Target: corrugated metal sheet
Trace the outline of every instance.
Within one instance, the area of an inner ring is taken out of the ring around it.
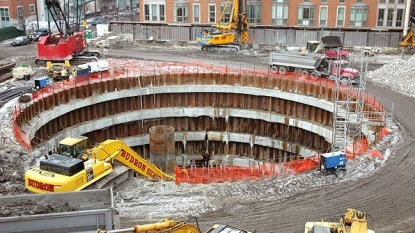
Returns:
[[[314,31],[308,30],[296,30],[296,39],[295,42],[297,43],[293,45],[298,46],[306,46],[307,42],[308,41],[312,40],[316,40],[320,39],[317,36],[317,31],[313,30]]]
[[[314,30],[305,30],[285,29],[277,28],[273,29],[267,28],[249,28],[250,40],[255,40],[255,43],[264,44],[269,44],[293,46],[305,46],[307,41],[312,40],[318,40],[322,37],[327,36],[339,36],[346,47],[347,46],[360,46],[383,47],[397,47],[401,39],[401,33],[396,32],[360,31],[324,30],[326,29]],[[110,30],[121,33],[132,33],[135,39],[148,39],[151,37],[156,40],[167,40],[190,41],[196,41],[196,34],[200,32],[204,27],[191,25],[187,26],[171,25],[161,25],[133,24],[112,22],[110,25]]]
[[[363,46],[367,45],[367,39],[368,33],[366,32],[350,31],[346,31],[345,34],[343,42],[345,46]]]

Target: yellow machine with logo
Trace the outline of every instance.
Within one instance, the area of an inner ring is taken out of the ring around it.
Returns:
[[[112,172],[113,168],[112,161],[115,160],[130,168],[134,171],[152,180],[171,180],[175,179],[159,169],[153,164],[143,158],[122,141],[118,140],[106,140],[95,147],[87,150],[78,158],[73,158],[65,155],[53,154],[47,156],[38,163],[40,165],[25,172],[25,184],[28,190],[35,193],[63,192],[72,191],[78,191],[83,189],[94,183]],[[84,157],[85,161],[80,159]]]
[[[219,20],[216,24],[214,29],[209,30],[203,29],[202,32],[196,35],[196,40],[198,44],[202,46],[202,51],[206,51],[210,50],[215,47],[226,47],[234,49],[239,50],[242,44],[249,44],[249,24],[246,13],[246,0],[227,0],[222,12]]]
[[[122,232],[141,233],[199,233],[203,232],[199,229],[197,220],[195,217],[196,224],[189,223],[188,221],[183,221],[168,219],[164,219],[156,223],[132,226],[131,228],[114,230],[113,231],[97,230],[97,233],[118,233]],[[219,224],[216,224],[203,233],[252,233],[252,232],[240,229],[229,225]]]
[[[322,232],[326,233],[375,233],[375,231],[368,229],[367,214],[361,211],[354,209],[348,208],[345,215],[341,216],[340,222],[323,222],[325,221],[317,222],[307,222],[305,225],[305,229],[304,233],[314,233],[318,232],[318,233]]]

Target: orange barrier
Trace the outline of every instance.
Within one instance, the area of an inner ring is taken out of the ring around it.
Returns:
[[[227,182],[231,182],[245,180],[256,180],[266,178],[275,177],[286,174],[295,174],[312,171],[318,168],[318,161],[316,156],[301,160],[296,160],[279,164],[274,162],[259,162],[255,165],[245,166],[247,167],[241,166],[227,165],[212,167],[197,167],[187,168],[175,167],[175,184],[186,183],[193,184]]]

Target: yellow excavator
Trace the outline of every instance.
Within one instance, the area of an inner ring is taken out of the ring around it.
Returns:
[[[106,140],[95,147],[85,150],[81,155],[76,158],[69,156],[51,153],[39,161],[39,165],[25,172],[25,184],[28,190],[35,193],[47,193],[56,192],[79,191],[91,185],[109,174],[113,171],[113,159],[130,168],[134,171],[152,180],[173,180],[173,177],[165,173],[139,155],[121,140]]]
[[[415,48],[415,30],[413,29],[407,33],[404,37],[403,35],[401,42],[399,43],[399,47],[402,49],[411,49]],[[411,26],[413,22],[414,24],[415,22],[415,17],[411,16],[410,18]]]
[[[375,233],[375,231],[368,229],[367,214],[361,211],[354,209],[350,208],[346,210],[346,214],[341,217],[339,222],[323,222],[325,221],[318,222],[307,222],[305,225],[305,229],[304,233]]]
[[[209,51],[216,47],[222,47],[234,49],[238,51],[241,49],[241,44],[249,44],[249,24],[246,13],[246,0],[227,0],[222,12],[218,23],[211,29],[203,29],[202,32],[196,35],[196,40],[198,44],[202,46],[201,51]]]
[[[109,231],[101,230],[97,230],[97,233],[119,233],[123,232],[128,233],[126,232],[137,233],[202,233],[198,226],[197,219],[196,220],[196,225],[192,224],[187,221],[180,221],[169,219],[164,219],[156,223],[141,225],[136,225],[130,228],[114,230]],[[254,233],[249,231],[243,230],[232,226],[220,224],[215,224],[208,230],[203,233]]]

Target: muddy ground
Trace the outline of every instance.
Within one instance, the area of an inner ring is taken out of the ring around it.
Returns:
[[[387,110],[394,113],[388,117],[388,127],[394,131],[383,141],[375,146],[386,156],[385,160],[362,156],[350,162],[348,167],[349,173],[343,180],[332,176],[322,177],[315,173],[302,174],[297,176],[285,176],[267,180],[203,185],[174,184],[170,182],[149,182],[142,179],[131,179],[115,190],[116,207],[120,214],[123,229],[134,224],[155,222],[162,218],[186,219],[193,216],[198,218],[202,232],[215,223],[224,223],[259,232],[304,232],[304,222],[324,219],[328,221],[337,221],[347,208],[355,208],[369,213],[370,228],[380,232],[415,232],[415,184],[415,173],[412,169],[415,165],[414,151],[415,147],[413,136],[415,132],[415,126],[412,122],[415,106],[415,102],[413,98],[390,90],[387,86],[373,83],[368,80],[367,91],[381,100]],[[157,44],[109,50],[108,58],[146,59],[155,61],[203,63],[238,68],[267,69],[268,52],[274,48],[240,54],[205,54],[191,46],[186,47],[162,46]],[[16,146],[11,138],[6,138],[7,142],[0,145],[0,189],[2,195],[14,195],[27,193],[24,187],[23,175],[26,169],[36,161],[36,156]],[[0,55],[1,61],[9,61],[32,63],[36,55],[35,44],[18,47],[4,46]],[[0,121],[7,123],[2,128],[2,136],[10,135],[9,123],[11,118],[7,113],[13,109],[14,102],[3,107]],[[368,69],[375,69],[396,56],[387,56],[376,56],[371,59]],[[33,81],[18,81],[12,80],[0,86],[0,88],[23,85]],[[17,206],[12,206],[5,211],[8,213],[19,210]],[[38,76],[44,74],[44,70],[38,68]]]

